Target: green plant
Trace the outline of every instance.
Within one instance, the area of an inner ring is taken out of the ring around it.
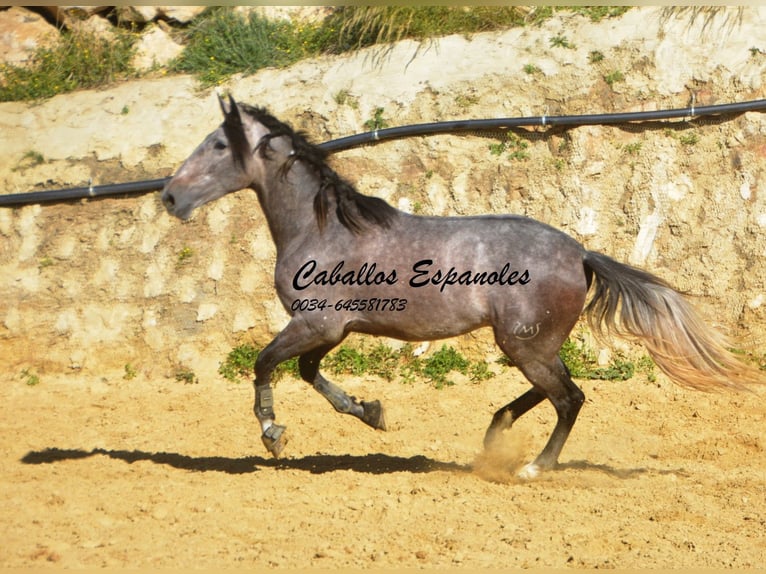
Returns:
[[[537,66],[533,64],[527,64],[523,66],[523,71],[527,74],[531,75],[540,73],[541,69]]]
[[[127,363],[124,368],[124,372],[123,379],[126,380],[131,380],[135,378],[138,374],[137,370],[131,363]]]
[[[699,136],[694,132],[690,132],[686,134],[681,134],[678,139],[681,144],[685,146],[692,146],[696,145],[699,141]]]
[[[630,155],[637,155],[640,151],[642,147],[642,142],[634,142],[623,146],[623,150]]]
[[[568,41],[569,40],[564,36],[558,35],[550,38],[549,41],[551,47],[558,48],[574,49],[576,47]]]
[[[478,103],[479,99],[478,97],[472,94],[458,94],[455,98],[455,102],[460,108],[466,109]]]
[[[229,352],[225,360],[219,367],[218,371],[223,377],[232,382],[238,382],[242,379],[252,379],[254,375],[255,364],[259,354],[260,350],[249,344],[244,344],[236,347]],[[298,362],[298,358],[293,358],[279,365],[275,370],[272,377],[272,381],[278,381],[283,375],[288,374],[296,378],[300,377]]]
[[[26,386],[35,386],[39,384],[40,380],[39,376],[28,369],[24,369],[21,373],[21,377],[25,382]]]
[[[470,362],[453,348],[443,345],[440,349],[422,362],[420,373],[426,377],[434,384],[436,388],[441,388],[445,386],[450,386],[455,383],[447,379],[447,375],[453,371],[457,371],[463,374],[467,374]]]
[[[0,65],[0,101],[32,100],[49,97],[78,89],[97,87],[117,80],[135,75],[131,62],[135,37],[132,33],[120,30],[112,41],[92,33],[81,31],[62,31],[59,41],[51,47],[39,48],[34,55],[29,66],[21,67],[10,65]]]
[[[620,70],[615,70],[604,75],[604,81],[611,87],[613,87],[615,83],[624,81],[625,79],[624,75]]]
[[[336,93],[333,97],[336,104],[341,105],[347,105],[353,109],[358,109],[358,99],[351,95],[350,90],[343,89]]]
[[[559,353],[562,360],[569,370],[573,378],[604,380],[626,380],[632,377],[635,371],[635,364],[618,354],[606,367],[600,367],[594,351],[583,342],[577,342],[570,337],[564,343]]]
[[[190,369],[183,368],[176,372],[175,376],[175,380],[179,382],[183,382],[185,384],[198,384],[199,381],[195,373]]]
[[[653,360],[648,356],[644,355],[637,361],[636,368],[638,371],[644,374],[649,382],[656,382],[655,364]]]
[[[179,252],[177,258],[177,264],[182,265],[186,263],[193,257],[194,253],[193,249],[185,245]]]
[[[388,125],[387,121],[383,118],[384,108],[380,107],[376,107],[374,112],[373,117],[364,122],[364,126],[367,130],[371,131],[383,129],[387,127]]]
[[[507,152],[509,159],[520,161],[528,159],[529,155],[527,151],[528,146],[528,142],[512,132],[509,132],[504,135],[504,139],[498,143],[489,145],[490,154],[500,156]]]
[[[397,351],[380,342],[367,351],[346,345],[340,346],[336,351],[327,355],[322,363],[322,368],[333,375],[347,375],[356,376],[373,375],[391,381],[398,378],[405,383],[411,383],[420,378],[425,378],[438,389],[453,383],[446,377],[450,372],[455,371],[468,375],[473,382],[480,382],[495,376],[484,361],[478,361],[473,363],[461,355],[453,348],[444,346],[428,358],[415,357],[412,353],[413,349],[411,344],[407,344]],[[219,368],[219,373],[225,378],[233,382],[252,377],[259,350],[252,345],[246,344],[233,348]],[[300,377],[297,359],[292,359],[277,367],[273,375],[275,381],[285,374],[290,374],[296,378]]]
[[[38,267],[39,269],[43,269],[54,265],[55,263],[53,259],[49,256],[45,256],[41,258],[40,258],[38,262]]]
[[[379,44],[387,44],[408,38],[422,40],[433,37],[458,33],[468,34],[523,25],[525,20],[524,12],[515,6],[417,6],[396,5],[392,6],[341,6],[325,22],[323,27],[334,31],[323,43],[315,42],[326,53],[339,53]]]
[[[593,64],[597,63],[602,62],[605,58],[604,54],[600,51],[596,50],[589,52],[589,62]]]
[[[605,18],[611,18],[620,16],[629,10],[630,6],[573,6],[569,9],[576,13],[582,14],[590,18],[591,21],[598,22]]]
[[[215,7],[207,10],[193,21],[187,35],[187,44],[183,52],[171,65],[171,70],[195,74],[204,86],[221,84],[226,78],[236,73],[250,74],[269,66],[280,67],[288,65],[312,53],[308,38],[313,30],[301,28],[302,33],[298,33],[298,28],[288,22],[274,22],[252,12],[246,18],[226,7]]]

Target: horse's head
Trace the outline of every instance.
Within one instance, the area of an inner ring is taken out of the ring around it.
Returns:
[[[170,213],[184,220],[189,218],[195,208],[235,191],[240,190],[251,185],[257,175],[258,163],[253,156],[253,151],[263,136],[270,132],[267,128],[246,114],[241,114],[238,106],[232,97],[226,102],[219,97],[219,102],[224,115],[224,122],[205,139],[187,159],[165,187],[162,193],[162,201]]]

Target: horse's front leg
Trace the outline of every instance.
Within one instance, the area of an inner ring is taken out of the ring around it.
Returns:
[[[330,343],[323,339],[318,340],[316,331],[310,328],[306,322],[296,316],[259,354],[255,366],[255,375],[254,388],[255,392],[254,413],[260,424],[262,432],[262,443],[274,457],[278,458],[287,442],[286,427],[275,423],[274,401],[271,380],[273,372],[279,364],[293,357],[298,356],[310,351],[318,345],[332,347],[342,336]]]
[[[299,365],[301,377],[310,384],[340,413],[353,415],[375,429],[386,430],[384,411],[380,401],[357,401],[356,397],[350,396],[341,388],[324,378],[319,371],[319,365],[322,359],[333,346],[324,346],[303,354],[299,359]]]

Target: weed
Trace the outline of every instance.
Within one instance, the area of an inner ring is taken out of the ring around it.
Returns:
[[[133,53],[134,34],[123,31],[117,33],[115,40],[109,40],[87,32],[62,31],[59,41],[54,46],[39,48],[35,53],[29,66],[21,67],[10,65],[0,65],[0,101],[32,100],[51,97],[58,94],[80,89],[100,86],[136,74],[130,63]]]
[[[254,346],[247,344],[243,344],[232,349],[227,356],[225,360],[219,367],[218,371],[223,377],[232,382],[238,382],[243,378],[248,379],[252,379],[254,375],[255,364],[260,351]],[[293,358],[279,365],[275,370],[272,379],[276,383],[284,374],[289,374],[295,378],[300,378],[298,362],[298,358]]]
[[[193,249],[185,245],[179,252],[177,258],[177,264],[182,265],[188,263],[191,258],[193,257],[194,253]]]
[[[480,382],[495,376],[483,361],[473,363],[461,355],[454,349],[445,345],[438,351],[426,359],[412,356],[412,344],[406,344],[400,350],[395,350],[383,343],[378,343],[368,352],[345,345],[341,346],[323,360],[322,368],[335,375],[349,375],[359,377],[366,375],[377,376],[389,381],[397,379],[405,383],[412,383],[419,378],[425,378],[438,389],[453,384],[447,377],[450,372],[456,371],[469,376],[472,381]],[[232,349],[218,371],[223,377],[233,382],[252,377],[259,350],[252,346],[245,344]],[[275,371],[273,380],[278,380],[283,374],[289,374],[296,378],[300,377],[297,359],[291,359],[278,367]]]
[[[359,104],[357,98],[351,95],[350,90],[343,89],[336,93],[333,98],[336,104],[341,105],[347,105],[353,109],[357,109]]]
[[[383,129],[387,127],[388,125],[387,121],[383,118],[384,108],[380,107],[376,107],[373,117],[364,122],[364,126],[367,130],[371,131]]]
[[[39,259],[38,263],[38,267],[39,269],[43,269],[54,265],[55,263],[53,259],[49,256],[46,256]]]
[[[582,14],[590,18],[591,22],[598,22],[606,18],[620,17],[631,8],[628,6],[572,6],[571,10],[576,13]]]
[[[131,380],[135,378],[138,374],[136,368],[131,364],[129,363],[125,365],[123,379],[126,380]]]
[[[594,64],[602,62],[605,58],[604,54],[600,51],[596,50],[589,52],[589,63]]]
[[[687,134],[681,134],[678,139],[681,144],[685,146],[692,146],[696,145],[699,141],[699,136],[695,132],[691,132]]]
[[[540,73],[541,69],[537,66],[533,64],[527,64],[523,66],[523,71],[527,74],[531,75]]]
[[[469,376],[472,382],[479,382],[491,379],[495,376],[493,372],[489,370],[489,367],[487,363],[483,361],[479,361],[472,364],[469,369]]]
[[[505,135],[503,140],[495,144],[489,144],[489,150],[492,155],[500,156],[507,152],[509,159],[520,161],[525,160],[529,158],[529,153],[527,152],[528,142],[512,132],[509,132]]]
[[[638,371],[644,374],[649,382],[656,382],[657,377],[655,371],[655,364],[653,360],[648,356],[644,355],[637,361],[636,368]]]
[[[423,361],[420,371],[426,377],[439,389],[445,386],[450,386],[455,383],[447,379],[447,375],[453,371],[457,371],[463,374],[467,374],[470,362],[457,352],[454,348],[443,345],[438,351]]]
[[[574,49],[576,47],[568,41],[569,40],[564,36],[558,35],[550,38],[549,41],[551,47],[558,48]]]
[[[127,115],[129,112],[129,106],[125,105],[124,105],[121,110],[121,115]]]
[[[466,109],[478,103],[479,99],[478,97],[472,94],[460,94],[455,97],[455,103],[461,108]]]
[[[263,68],[271,66],[280,67],[286,66],[310,54],[297,30],[288,22],[273,22],[253,12],[246,18],[225,7],[215,7],[207,10],[194,21],[188,33],[188,42],[182,54],[170,65],[173,71],[196,74],[204,86],[218,85],[235,73],[251,74]]]
[[[500,7],[473,6],[466,8],[459,6],[344,6],[337,9],[325,22],[324,27],[334,31],[323,45],[317,42],[317,47],[328,53],[339,53],[377,44],[387,44],[408,38],[422,40],[433,37],[458,33],[469,34],[478,32],[495,30],[524,24],[524,12],[514,6]]]
[[[642,142],[634,142],[623,146],[623,150],[630,155],[637,155],[640,151],[642,147]]]
[[[369,366],[367,357],[355,349],[344,345],[340,347],[337,352],[326,359],[325,365],[329,370],[335,374],[348,374],[356,376],[362,375],[368,370]]]
[[[604,81],[611,87],[613,87],[615,83],[621,82],[625,80],[624,74],[620,70],[615,70],[604,75]]]
[[[188,369],[182,369],[177,371],[175,375],[175,380],[179,382],[183,382],[185,384],[198,384],[199,381],[196,375],[192,370]]]
[[[620,355],[615,358],[605,367],[599,367],[596,356],[594,351],[582,342],[575,342],[569,337],[562,347],[559,354],[573,378],[604,380],[628,380],[635,374],[635,365]]]
[[[25,384],[28,386],[35,386],[40,383],[40,379],[38,375],[32,372],[28,369],[24,369],[21,373],[21,379],[25,380]]]

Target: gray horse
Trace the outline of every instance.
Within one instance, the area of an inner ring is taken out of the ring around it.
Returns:
[[[728,343],[700,320],[690,305],[662,279],[586,249],[564,233],[537,221],[522,216],[424,217],[400,212],[382,200],[359,193],[326,164],[326,153],[264,110],[238,103],[230,95],[228,103],[219,98],[225,121],[200,144],[163,190],[162,200],[171,214],[187,220],[195,208],[242,188],[254,188],[276,246],[275,286],[279,298],[292,320],[259,355],[255,367],[255,414],[260,423],[264,445],[276,457],[285,445],[285,426],[276,424],[270,380],[276,365],[297,355],[301,375],[340,412],[353,415],[374,428],[385,429],[384,413],[379,401],[359,401],[320,375],[320,360],[352,331],[416,341],[440,339],[491,326],[498,346],[531,383],[532,388],[495,413],[483,442],[487,447],[518,418],[546,398],[556,407],[557,423],[543,451],[520,472],[527,478],[554,467],[584,400],[584,393],[574,384],[558,353],[584,309],[596,334],[616,334],[643,343],[661,370],[676,383],[697,389],[734,388],[759,380],[760,374],[727,350]]]

